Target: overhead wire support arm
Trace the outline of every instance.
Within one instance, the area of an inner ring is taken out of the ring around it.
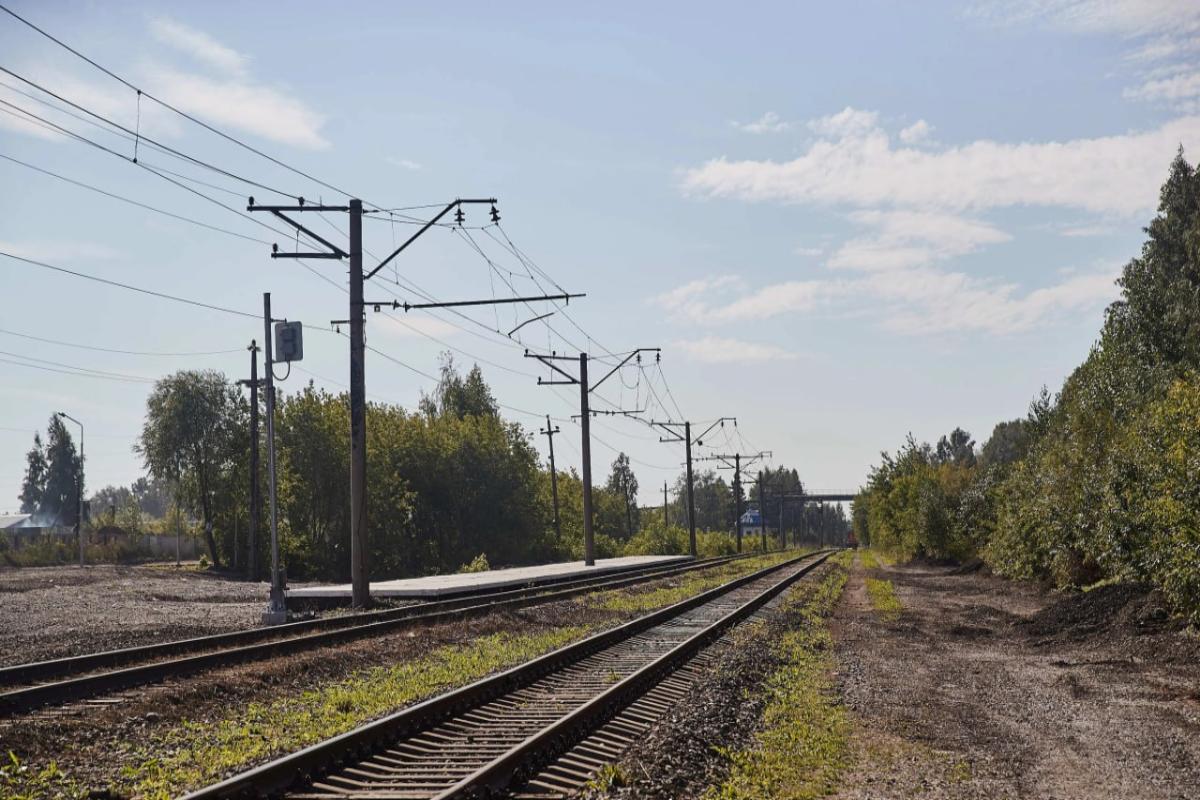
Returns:
[[[280,205],[258,205],[251,196],[246,211],[266,211],[328,248],[329,252],[295,253],[280,252],[277,244],[272,246],[272,258],[288,258],[343,259],[348,257],[348,253],[283,212],[330,211],[349,212],[350,206],[305,205],[302,200],[299,205],[284,206]]]
[[[631,352],[599,380],[592,384],[589,390],[594,391],[610,377],[621,369],[623,366],[636,357],[640,357],[641,352],[655,352],[661,359],[661,348],[653,347],[655,348],[638,348]]]
[[[497,201],[495,198],[478,199],[472,198],[459,198],[446,205],[444,209],[429,220],[389,255],[365,275],[365,280],[369,280],[415,241],[441,220],[445,216],[452,211],[466,204],[490,204],[494,208]],[[497,214],[493,212],[493,218],[498,218]]]
[[[421,303],[410,303],[397,300],[381,301],[362,301],[361,306],[373,306],[376,311],[384,307],[389,307],[393,309],[402,309],[407,312],[414,309],[436,309],[443,308],[510,304],[561,300],[569,303],[570,299],[586,297],[585,293],[563,293],[552,295],[543,295],[475,300]]]

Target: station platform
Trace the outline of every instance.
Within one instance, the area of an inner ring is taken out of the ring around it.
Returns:
[[[521,586],[550,584],[587,575],[598,575],[692,560],[690,556],[630,556],[598,560],[589,568],[584,561],[566,562],[491,570],[483,572],[438,575],[374,582],[370,583],[370,593],[374,598],[417,599],[446,598]],[[349,603],[352,594],[350,583],[326,586],[310,586],[289,590],[287,594],[289,604],[316,603],[322,605],[336,605],[340,602]]]

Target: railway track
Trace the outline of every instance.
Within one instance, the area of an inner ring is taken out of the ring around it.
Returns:
[[[719,566],[747,556],[732,556],[648,567],[539,585],[505,589],[419,603],[405,607],[234,632],[0,668],[0,686],[14,687],[0,692],[0,716],[13,716],[47,706],[56,706],[118,692],[234,664],[276,657],[390,633],[407,626],[434,623],[561,600],[591,592],[623,588],[645,582]]]
[[[403,800],[495,797],[506,794],[531,799],[565,797],[586,784],[606,764],[611,763],[674,703],[686,698],[688,687],[703,667],[706,648],[825,560],[831,551],[798,557],[736,579],[694,597],[563,648],[502,673],[432,699],[191,794],[184,800],[222,800],[229,798],[280,796],[301,800],[368,798]]]

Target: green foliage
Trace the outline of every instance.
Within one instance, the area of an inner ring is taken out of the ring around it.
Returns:
[[[1142,581],[1161,589],[1181,613],[1200,623],[1200,474],[1195,460],[1200,448],[1200,268],[1200,175],[1179,154],[1173,162],[1140,256],[1128,262],[1120,280],[1122,298],[1110,306],[1098,342],[1053,398],[1044,388],[1024,419],[999,424],[981,451],[977,467],[966,477],[938,475],[932,460],[911,440],[895,459],[886,456],[855,503],[855,524],[862,540],[904,555],[938,552],[925,544],[939,539],[949,518],[950,546],[940,549],[946,555],[964,555],[974,546],[999,574],[1044,581],[1060,587],[1084,587],[1103,580]],[[938,483],[950,516],[927,513]]]
[[[768,677],[764,689],[766,701],[761,730],[756,734],[753,746],[744,750],[723,750],[730,761],[730,772],[722,784],[703,795],[708,800],[755,800],[766,797],[805,800],[823,797],[836,791],[839,777],[850,764],[849,736],[851,727],[847,711],[837,699],[832,641],[825,622],[845,587],[847,576],[844,561],[836,564],[811,597],[791,593],[781,609],[786,614],[799,614],[799,622],[782,636],[776,649],[782,665]]]
[[[443,646],[423,656],[365,670],[349,678],[298,694],[286,695],[268,703],[255,703],[231,708],[224,718],[187,721],[153,737],[140,764],[126,769],[122,781],[138,797],[165,800],[214,781],[249,764],[280,753],[291,752],[355,727],[369,720],[427,697],[475,681],[493,672],[531,659],[590,633],[586,627],[563,627],[532,634],[497,633],[460,645]]]
[[[136,450],[142,456],[151,475],[173,487],[178,502],[202,519],[208,547],[214,564],[219,566],[221,561],[213,531],[218,499],[229,496],[223,485],[234,470],[239,454],[244,453],[248,427],[248,408],[236,387],[222,374],[213,370],[197,371],[184,370],[159,380],[147,401],[147,415]]]
[[[897,619],[904,606],[896,596],[892,582],[888,580],[867,577],[865,580],[867,593],[872,606],[885,619],[892,620]]]
[[[490,570],[490,566],[486,554],[482,553],[460,568],[459,567],[458,574],[486,572]]]

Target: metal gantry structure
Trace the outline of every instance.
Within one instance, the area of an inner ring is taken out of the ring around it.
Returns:
[[[365,301],[364,284],[452,211],[456,212],[456,221],[461,225],[463,205],[481,204],[490,205],[493,223],[499,220],[495,198],[458,198],[448,204],[368,272],[364,274],[362,237],[363,201],[352,198],[347,205],[307,204],[301,197],[296,205],[260,205],[250,196],[247,210],[251,212],[268,212],[327,249],[310,252],[281,252],[277,244],[272,246],[271,258],[305,258],[347,260],[349,264],[349,319],[331,321],[333,325],[347,324],[350,331],[350,449],[351,581],[353,606],[361,608],[370,605],[369,575],[367,566],[366,443],[365,340],[365,313],[368,306],[379,312],[386,306],[406,310],[444,308],[560,300],[566,302],[585,295],[565,293],[521,297],[410,304],[396,301]],[[349,214],[348,250],[344,250],[287,215],[305,212],[340,212]]]
[[[692,425],[690,421],[677,422],[671,421],[657,421],[651,420],[647,422],[651,427],[659,429],[663,434],[658,440],[662,443],[684,443],[685,447],[686,487],[689,535],[689,550],[692,557],[697,557],[693,462],[693,445],[703,445],[703,439],[708,433],[730,421],[736,426],[737,422],[736,417],[720,417],[701,433],[693,438],[691,433]]]
[[[580,391],[581,467],[585,562],[588,567],[595,564],[595,551],[593,521],[593,503],[591,473],[591,441],[590,420],[593,414],[590,408],[590,395],[624,366],[636,358],[640,362],[641,352],[654,352],[658,358],[662,348],[647,347],[634,349],[596,382],[590,384],[588,373],[589,354],[582,352],[577,356],[561,355],[556,352],[545,354],[525,350],[524,356],[539,361],[560,377],[547,379],[538,376],[537,385],[579,385]],[[578,374],[573,374],[558,365],[558,363],[578,361]]]
[[[743,527],[742,522],[743,511],[742,500],[742,486],[743,470],[753,464],[773,455],[772,451],[761,451],[751,454],[736,453],[730,454],[715,454],[695,460],[702,461],[715,461],[723,464],[717,469],[729,469],[734,471],[733,484],[733,491],[735,507],[735,522],[737,551],[742,552]],[[765,551],[765,533],[762,544]]]

